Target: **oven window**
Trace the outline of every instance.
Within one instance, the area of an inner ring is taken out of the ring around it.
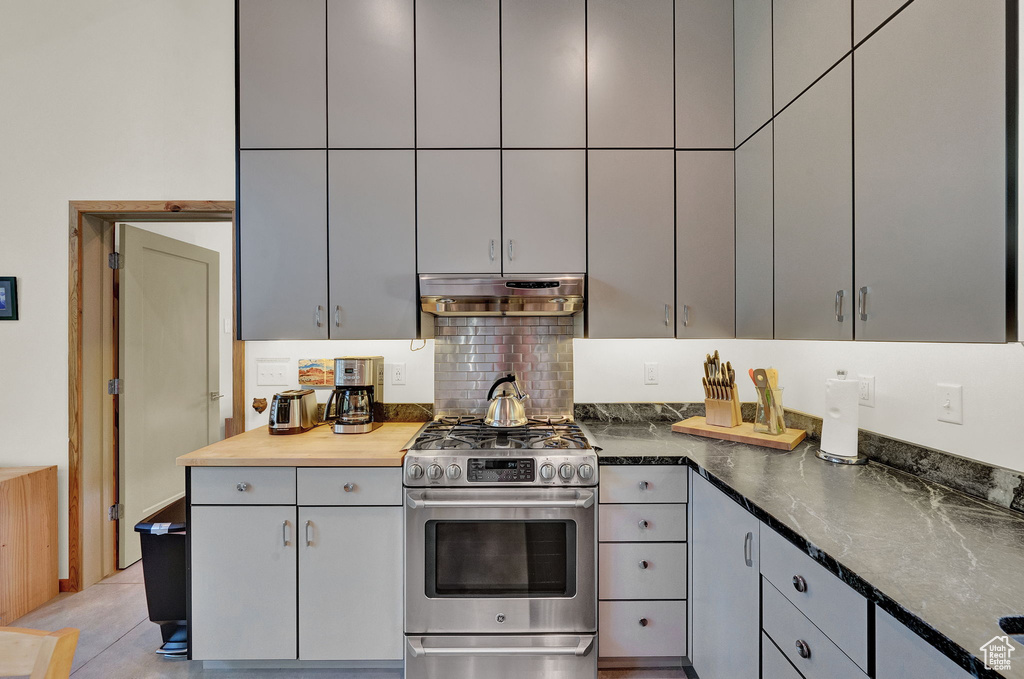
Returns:
[[[576,525],[574,521],[427,521],[425,525],[426,593],[428,597],[573,597],[576,591]]]

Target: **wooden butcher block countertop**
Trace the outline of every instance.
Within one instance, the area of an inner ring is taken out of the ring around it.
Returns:
[[[267,427],[261,427],[210,445],[177,458],[178,466],[275,466],[398,467],[402,465],[405,453],[404,447],[424,423],[420,422],[408,423],[386,423],[372,432],[364,434],[334,434],[330,425],[319,426],[305,433],[292,435],[270,435]]]

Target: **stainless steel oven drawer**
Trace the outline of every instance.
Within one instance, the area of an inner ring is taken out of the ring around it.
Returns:
[[[405,650],[405,678],[414,679],[593,679],[597,676],[597,658],[596,635],[559,635],[489,636],[407,636]]]

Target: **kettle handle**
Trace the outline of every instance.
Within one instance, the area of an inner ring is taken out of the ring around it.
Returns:
[[[493,397],[495,391],[501,384],[508,383],[515,383],[516,377],[514,372],[496,380],[492,385],[487,396],[487,400],[490,401]]]

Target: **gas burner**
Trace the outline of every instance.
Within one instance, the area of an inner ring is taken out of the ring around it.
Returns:
[[[564,449],[590,450],[591,446],[585,434],[580,427],[567,418],[531,418],[524,426],[509,428],[496,428],[485,424],[482,418],[470,416],[446,416],[428,424],[411,447],[416,450],[475,450]]]

